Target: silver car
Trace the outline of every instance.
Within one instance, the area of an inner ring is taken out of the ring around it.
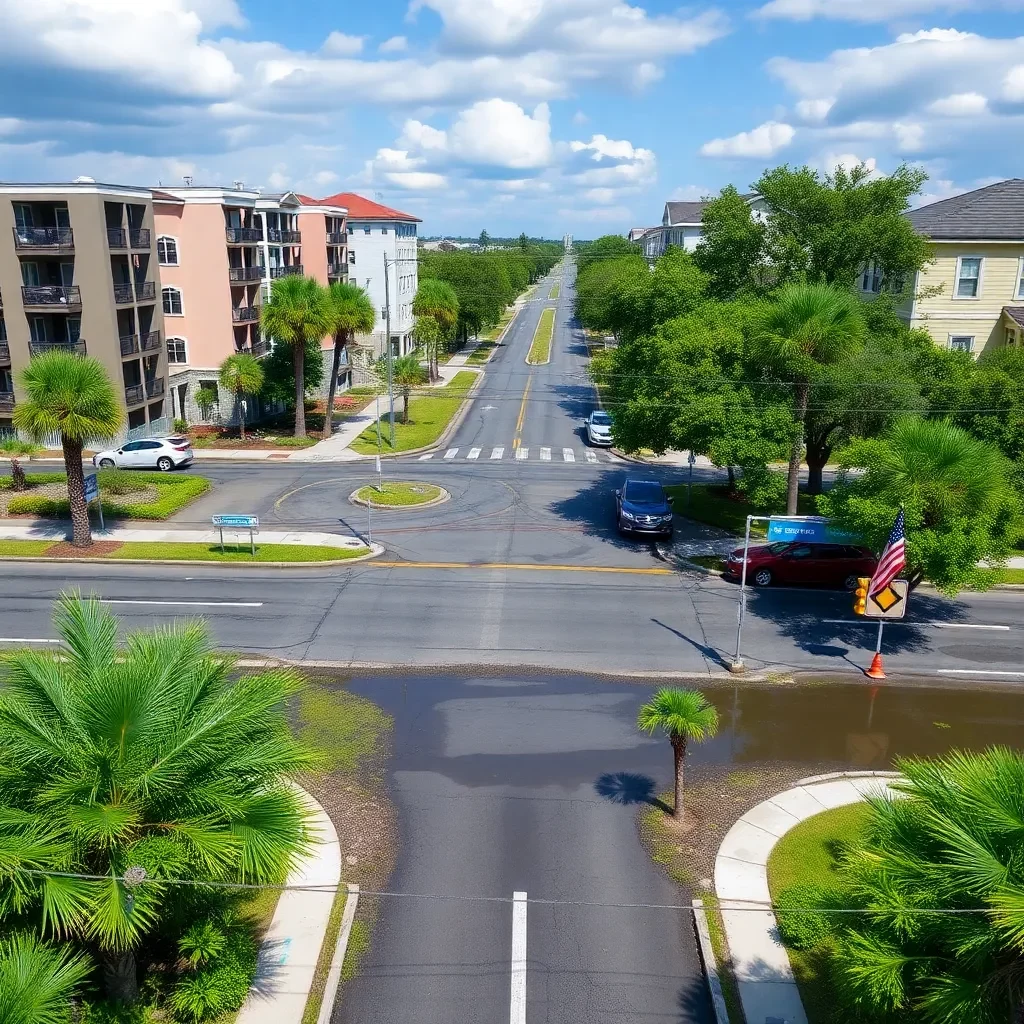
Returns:
[[[587,439],[592,446],[604,446],[609,447],[613,444],[611,432],[612,420],[608,413],[602,410],[594,410],[586,420]]]
[[[183,435],[163,438],[147,438],[127,442],[119,448],[96,453],[93,457],[93,465],[100,468],[126,468],[155,469],[166,471],[190,464],[194,456],[189,439]]]

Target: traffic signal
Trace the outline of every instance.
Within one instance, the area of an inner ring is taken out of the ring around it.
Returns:
[[[861,577],[857,579],[857,587],[855,591],[854,613],[858,615],[864,615],[866,612],[866,605],[870,583],[870,577]]]

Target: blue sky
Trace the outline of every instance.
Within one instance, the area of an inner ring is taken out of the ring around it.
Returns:
[[[904,161],[922,165],[930,175],[925,199],[938,198],[1020,173],[1024,141],[1024,0],[787,0],[678,4],[655,0],[385,0],[366,4],[227,0],[0,0],[0,180],[68,180],[79,175],[133,184],[226,183],[237,180],[269,190],[293,189],[320,195],[356,190],[423,217],[425,233],[593,235],[657,223],[666,198],[700,198],[731,182],[744,189],[769,165],[807,163],[822,170],[863,161],[882,174]]]

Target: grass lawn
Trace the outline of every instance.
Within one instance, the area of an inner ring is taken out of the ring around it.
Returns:
[[[99,546],[96,550],[83,549],[79,557],[111,559],[149,559],[173,561],[274,562],[318,562],[350,559],[368,553],[368,548],[337,548],[306,545],[276,544],[257,544],[255,559],[248,544],[237,545],[226,543],[223,554],[218,544],[167,542],[105,542],[96,537]],[[45,557],[55,548],[61,549],[53,556],[69,557],[69,552],[65,543],[49,540],[0,540],[0,556]]]
[[[549,299],[555,300],[559,298],[560,294],[560,284],[557,283],[553,285],[549,294]]]
[[[540,364],[548,362],[550,358],[554,323],[555,310],[551,307],[542,311],[534,336],[528,356],[527,362],[534,364]]]
[[[1001,571],[998,582],[1002,583],[1024,585],[1024,569],[1019,569],[1009,568]]]
[[[447,387],[424,390],[411,399],[408,418],[409,422],[402,422],[396,414],[394,449],[388,444],[386,426],[383,422],[381,427],[385,453],[408,451],[427,446],[436,442],[457,412],[478,376],[474,372],[461,370]],[[376,454],[378,450],[376,425],[371,425],[351,443],[351,449],[361,454]],[[401,408],[401,401],[395,404]]]
[[[0,545],[0,556],[14,556],[31,557],[43,555],[50,548],[54,546],[54,541],[50,540],[1,540]]]
[[[378,491],[377,485],[368,485],[359,489],[356,496],[359,500],[370,502],[375,506],[388,506],[399,507],[420,505],[434,500],[441,496],[443,490],[435,485],[419,482],[389,482],[383,483],[383,491]]]
[[[769,888],[774,902],[781,892],[794,885],[815,885],[829,887],[837,882],[836,843],[855,841],[862,831],[871,810],[866,803],[861,802],[823,812],[806,820],[786,834],[773,849],[767,865]],[[833,1020],[837,997],[829,978],[828,963],[830,948],[826,942],[812,949],[787,949],[810,1024],[824,1024]]]
[[[741,536],[745,530],[747,516],[754,514],[769,514],[767,510],[753,506],[741,498],[737,499],[729,497],[725,486],[693,484],[688,510],[686,506],[686,484],[666,486],[666,492],[675,498],[675,508],[677,513],[697,521],[720,527]],[[813,516],[815,497],[801,492],[798,501],[798,514]],[[753,523],[751,535],[764,536],[765,532],[764,524]]]

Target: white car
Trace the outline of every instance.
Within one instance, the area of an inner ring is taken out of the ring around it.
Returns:
[[[589,443],[594,446],[611,446],[613,442],[611,432],[612,420],[608,413],[602,410],[594,410],[586,420],[586,430]]]
[[[119,448],[96,453],[93,457],[93,465],[100,468],[122,468],[157,469],[161,471],[169,471],[192,462],[194,456],[188,437],[174,436],[163,438],[147,438],[127,442]]]

